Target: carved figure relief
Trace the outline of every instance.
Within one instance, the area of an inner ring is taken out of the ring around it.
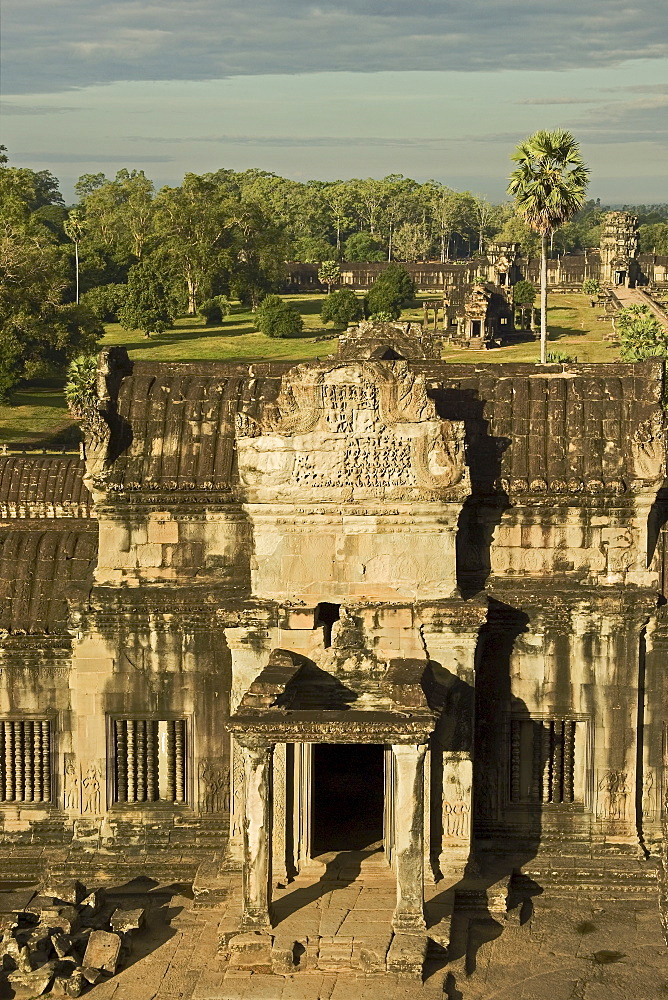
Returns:
[[[79,768],[75,761],[73,754],[65,754],[64,785],[64,806],[66,811],[73,812],[81,812],[81,800]]]
[[[200,809],[207,814],[222,812],[230,808],[230,793],[229,770],[220,759],[202,759],[199,765],[199,773]]]
[[[81,774],[81,813],[95,815],[99,814],[101,810],[101,791],[100,774],[99,770],[96,766],[91,765],[86,772]]]
[[[642,800],[642,813],[645,821],[653,821],[656,817],[656,801],[654,772],[648,769],[644,774]]]
[[[453,781],[444,789],[443,810],[443,828],[444,836],[449,839],[468,839],[470,831],[470,803],[467,799],[465,790],[459,781]]]
[[[627,775],[626,771],[607,770],[599,780],[597,787],[597,807],[596,814],[598,818],[616,821],[626,820],[627,801],[628,797]]]
[[[449,491],[456,486],[468,494],[468,474],[464,459],[463,424],[438,420],[433,402],[428,398],[423,377],[409,370],[407,363],[397,362],[385,369],[382,365],[359,362],[355,364],[299,365],[286,375],[277,403],[266,408],[258,435],[256,423],[243,413],[237,421],[237,449],[240,481],[248,489],[267,492],[267,499],[304,495],[305,490],[329,491],[318,494],[324,499],[351,497],[358,492],[413,497]]]

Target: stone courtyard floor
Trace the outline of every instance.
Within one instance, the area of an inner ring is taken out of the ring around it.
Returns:
[[[422,982],[377,972],[365,974],[336,967],[358,961],[362,944],[373,963],[374,949],[380,954],[388,937],[394,894],[393,877],[379,860],[340,855],[323,864],[317,864],[275,894],[275,944],[304,940],[299,971],[288,976],[237,968],[216,953],[222,932],[233,926],[239,912],[238,873],[222,875],[231,890],[228,900],[206,908],[196,908],[191,885],[199,859],[195,855],[157,861],[155,855],[111,859],[107,854],[70,854],[60,862],[60,869],[81,878],[89,887],[102,884],[123,905],[146,909],[147,927],[137,935],[131,958],[120,972],[85,993],[93,1000],[435,1000],[658,1000],[668,996],[668,952],[659,923],[658,896],[644,876],[640,887],[621,875],[615,900],[610,898],[610,871],[598,885],[568,885],[558,872],[539,890],[534,880],[508,893],[501,883],[486,886],[487,906],[453,912],[453,888],[441,882],[427,886],[427,921],[433,942]],[[45,865],[35,850],[18,849],[0,858],[0,914],[7,911],[19,885]],[[0,997],[26,1000],[27,996],[1,983]],[[318,954],[310,953],[313,941],[318,941]]]

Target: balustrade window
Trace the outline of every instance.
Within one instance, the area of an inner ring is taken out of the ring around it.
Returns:
[[[538,719],[511,719],[510,798],[512,802],[542,803],[558,805],[584,801],[584,765],[586,754],[586,722],[563,718]]]
[[[114,800],[118,803],[164,802],[186,803],[187,775],[187,731],[186,720],[181,719],[166,721],[147,719],[113,719],[112,724],[114,766]]]
[[[51,729],[49,720],[0,720],[0,801],[6,802],[37,803],[51,801]]]

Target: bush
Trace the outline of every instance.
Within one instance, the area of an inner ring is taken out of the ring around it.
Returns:
[[[230,311],[231,306],[229,301],[225,295],[218,295],[206,300],[202,302],[198,309],[198,314],[204,318],[206,326],[222,323],[223,319]]]
[[[566,352],[557,350],[553,350],[546,353],[546,363],[576,363],[578,359],[576,355],[571,355]]]
[[[321,318],[324,323],[331,322],[338,326],[344,327],[364,317],[364,304],[351,289],[345,288],[334,292],[323,301],[320,312]]]
[[[386,311],[380,311],[371,315],[370,319],[377,322],[390,322],[397,318],[397,317]]]
[[[398,319],[401,313],[401,306],[402,302],[401,297],[397,290],[388,285],[384,284],[379,280],[374,283],[369,292],[367,299],[369,313],[372,318],[376,318],[381,314],[387,314],[390,319]]]
[[[415,298],[416,291],[415,286],[406,269],[396,264],[391,264],[381,273],[374,286],[381,284],[395,291],[399,299],[400,305],[404,305],[411,301]]]
[[[123,284],[107,284],[92,288],[81,295],[81,303],[89,308],[95,317],[103,322],[118,322],[118,314],[124,303],[127,285]]]
[[[268,337],[275,338],[283,338],[299,334],[303,328],[303,320],[301,314],[291,305],[284,302],[278,295],[268,295],[260,304],[255,313],[254,319],[257,329]]]
[[[594,278],[586,278],[582,284],[582,291],[585,295],[592,296],[597,296],[601,290],[600,282]]]
[[[97,400],[97,357],[93,355],[79,355],[70,362],[67,372],[67,379],[64,392],[67,403],[70,409],[75,416],[79,417],[89,409],[94,408]]]
[[[668,331],[652,314],[647,306],[634,304],[626,308],[619,309],[613,319],[614,325],[620,336],[620,356],[623,361],[638,361],[657,356],[666,357],[668,353]]]

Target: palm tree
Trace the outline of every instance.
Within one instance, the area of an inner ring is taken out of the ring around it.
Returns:
[[[579,145],[570,132],[560,129],[553,131],[538,131],[519,144],[511,159],[519,165],[510,176],[508,193],[514,196],[516,210],[527,225],[541,236],[541,279],[540,286],[541,322],[541,364],[546,364],[547,342],[547,255],[548,239],[555,230],[566,222],[583,206],[589,171],[580,154]]]

